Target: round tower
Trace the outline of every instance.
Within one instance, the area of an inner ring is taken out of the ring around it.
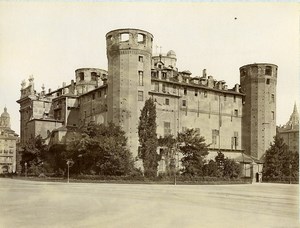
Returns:
[[[273,64],[263,63],[256,63],[243,66],[240,69],[240,77],[241,91],[246,94],[243,106],[242,129],[242,147],[246,153],[258,159],[261,159],[265,152],[269,147],[276,133],[276,95],[277,73],[277,66]]]
[[[108,106],[108,122],[110,121],[122,127],[128,138],[128,144],[133,155],[136,156],[138,149],[138,123],[141,110],[151,88],[151,67],[152,49],[153,35],[145,31],[137,29],[120,29],[111,31],[106,34],[108,66],[108,98],[107,102]]]
[[[107,74],[108,73],[104,70],[96,68],[82,68],[75,70],[76,84],[76,89],[78,94],[82,94],[90,91],[94,89],[100,85],[102,83],[101,80],[105,74]]]

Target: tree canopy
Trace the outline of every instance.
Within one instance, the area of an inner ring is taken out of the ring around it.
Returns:
[[[205,139],[199,135],[195,129],[187,129],[186,131],[178,134],[178,140],[180,152],[181,152],[183,156],[181,160],[183,168],[182,172],[187,175],[196,176],[202,176],[203,174],[204,158],[208,153],[208,146],[205,142]]]

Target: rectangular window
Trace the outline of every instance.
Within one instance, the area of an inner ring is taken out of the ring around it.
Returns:
[[[143,56],[138,56],[138,60],[139,62],[143,62]]]
[[[163,82],[162,87],[162,92],[165,93],[166,93],[166,86]]]
[[[234,95],[234,102],[236,102],[236,95]]]
[[[176,85],[173,85],[173,93],[176,94],[176,89],[177,91]]]
[[[226,93],[225,95],[224,93],[224,101],[226,101],[227,97]]]
[[[270,79],[266,79],[266,84],[270,84]]]
[[[271,116],[273,121],[275,119],[275,115],[274,111],[271,111]]]
[[[265,70],[265,74],[268,75],[272,75],[272,68],[268,66],[267,66]]]
[[[166,72],[162,72],[162,79],[167,79],[167,73]]]
[[[139,85],[142,86],[143,86],[143,71],[138,71],[139,77]]]
[[[186,107],[186,100],[182,100],[182,106],[185,107]]]
[[[238,114],[238,110],[236,108],[234,111],[234,116],[236,116],[237,118]]]
[[[184,88],[184,95],[187,95],[187,90],[188,89]]]
[[[95,93],[93,93],[92,96],[92,100],[96,99],[95,98]]]
[[[232,149],[235,149],[236,151],[238,144],[238,132],[234,132],[234,136],[232,138]]]
[[[164,122],[164,136],[166,136],[171,135],[171,131],[170,122]]]
[[[155,82],[154,87],[154,91],[159,92],[159,83],[157,82]]]
[[[207,98],[207,91],[204,91],[204,97]]]
[[[165,105],[169,105],[169,99],[167,97],[165,100]]]
[[[199,90],[195,89],[195,96],[198,96],[198,91]]]
[[[219,135],[219,131],[216,129],[212,129],[212,144],[215,145],[217,144],[217,136]]]
[[[98,97],[101,97],[102,93],[101,95],[101,91],[98,91]]]
[[[138,101],[143,101],[143,91],[138,91]]]

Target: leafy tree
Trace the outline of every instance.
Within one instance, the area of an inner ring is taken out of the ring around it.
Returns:
[[[156,131],[157,126],[156,125],[156,108],[153,101],[150,97],[149,99],[145,101],[145,105],[141,111],[141,114],[139,120],[138,133],[140,146],[139,157],[143,160],[144,174],[147,177],[154,177],[157,175],[157,171],[159,156],[158,158],[157,149],[158,143]]]
[[[37,175],[42,172],[43,161],[44,161],[47,150],[47,147],[44,141],[40,135],[38,135],[35,139],[26,143],[22,148],[21,163],[20,161],[22,168],[22,172],[25,172],[25,163],[27,166],[27,172],[33,174]]]
[[[166,168],[166,174],[169,175],[173,175],[175,171],[176,165],[176,156],[175,158],[176,142],[177,142],[173,135],[168,135],[164,137],[160,137],[158,140],[158,145],[165,148],[164,149],[163,154],[165,158]]]
[[[204,158],[208,153],[208,146],[205,142],[205,139],[198,134],[196,130],[192,129],[187,129],[186,131],[178,134],[178,141],[180,144],[179,149],[183,156],[181,160],[182,162],[183,170],[183,174],[195,176],[202,176],[203,174]]]
[[[210,161],[206,164],[204,164],[203,169],[203,174],[204,176],[217,177],[221,177],[222,175],[221,170],[220,172],[218,165],[216,164],[218,163],[213,160],[208,160]]]
[[[117,176],[129,174],[133,169],[133,161],[132,156],[127,147],[127,139],[123,130],[119,127],[110,122],[107,127],[103,124],[90,123],[81,129],[81,137],[73,142],[69,147],[68,151],[72,151],[69,157],[78,165],[74,165],[73,170],[78,173],[84,172],[87,173],[97,173],[103,175],[117,175]]]
[[[266,179],[280,179],[287,178],[291,175],[293,178],[298,179],[299,173],[299,154],[294,152],[289,151],[288,145],[285,144],[283,138],[282,138],[278,135],[276,135],[273,142],[270,147],[266,152],[265,157],[265,162],[263,168],[263,178]],[[290,166],[291,164],[291,168],[290,170]]]
[[[241,174],[241,168],[239,164],[237,163],[232,159],[225,158],[227,159],[224,160],[223,177],[231,178],[230,179],[234,178],[238,178]]]
[[[282,138],[277,135],[274,137],[274,141],[266,152],[265,157],[265,162],[263,166],[263,177],[267,179],[270,178],[281,178],[285,176],[288,176],[289,171],[288,168],[290,161],[290,157],[288,149],[288,147],[284,142]]]

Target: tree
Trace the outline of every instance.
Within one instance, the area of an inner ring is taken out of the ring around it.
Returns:
[[[159,156],[158,158],[157,149],[158,143],[156,129],[157,128],[156,123],[156,108],[153,101],[150,97],[149,99],[145,101],[145,105],[141,111],[141,114],[139,120],[138,133],[140,146],[139,157],[143,160],[144,174],[147,177],[154,177],[157,175],[157,171]]]
[[[224,163],[223,173],[223,177],[226,177],[231,179],[234,178],[238,178],[241,174],[241,169],[240,165],[233,160],[234,159],[225,158]]]
[[[70,158],[75,162],[73,170],[77,173],[83,172],[88,173],[95,173],[103,175],[117,175],[117,176],[129,174],[133,169],[133,161],[132,156],[127,147],[127,139],[125,136],[125,132],[121,130],[121,128],[110,122],[107,127],[103,124],[96,124],[92,122],[80,129],[81,137],[72,143],[69,147],[69,151],[72,151]]]
[[[23,173],[25,170],[25,166],[27,166],[27,172],[30,173],[37,175],[41,173],[42,171],[43,162],[44,162],[47,150],[47,146],[44,141],[40,135],[39,134],[36,138],[26,143],[22,148],[21,163]]]
[[[168,136],[158,138],[158,145],[162,147],[164,147],[163,154],[165,158],[166,168],[166,173],[171,175],[174,174],[176,167],[176,156],[175,152],[176,148],[175,149],[177,140],[172,136],[174,135],[166,135]]]
[[[265,162],[263,166],[263,178],[269,179],[270,178],[281,178],[289,176],[289,165],[291,162],[291,152],[288,151],[288,147],[284,142],[283,138],[282,138],[277,135],[274,137],[274,141],[266,152],[265,157]]]
[[[217,164],[218,163],[213,160],[208,160],[210,161],[206,164],[204,164],[203,169],[203,175],[206,176],[214,177],[218,177],[222,176],[222,173],[221,173]]]
[[[182,170],[184,175],[185,174],[195,176],[202,176],[203,174],[204,158],[208,153],[208,146],[205,142],[205,139],[198,134],[196,130],[192,129],[187,129],[186,131],[178,134],[178,141],[180,144],[179,149],[183,156],[181,160],[182,162],[183,170]]]

